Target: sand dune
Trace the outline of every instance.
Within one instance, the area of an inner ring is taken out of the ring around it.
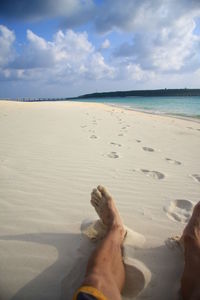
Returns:
[[[82,278],[88,257],[94,246],[81,232],[83,219],[96,220],[97,216],[89,201],[91,189],[99,184],[105,185],[114,196],[118,207],[127,227],[145,237],[146,241],[141,248],[134,244],[134,236],[126,247],[127,269],[132,282],[131,274],[137,274],[141,285],[125,292],[124,299],[174,300],[178,298],[179,282],[183,266],[182,252],[175,247],[168,247],[165,241],[170,237],[181,233],[191,214],[193,206],[199,199],[200,187],[199,183],[200,171],[199,153],[200,145],[200,137],[199,124],[190,120],[184,120],[163,116],[159,116],[115,108],[102,104],[65,102],[31,103],[23,103],[0,101],[0,203],[1,207],[0,228],[0,300],[70,299],[74,289]],[[132,288],[129,281],[127,288]]]

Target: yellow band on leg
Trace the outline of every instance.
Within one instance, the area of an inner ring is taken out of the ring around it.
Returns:
[[[108,300],[100,291],[95,288],[91,286],[81,286],[76,292],[73,298],[73,300],[77,300],[77,297],[80,292],[89,294],[90,295],[96,297],[97,300]]]

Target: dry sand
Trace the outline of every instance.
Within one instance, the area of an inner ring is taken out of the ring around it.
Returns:
[[[123,219],[130,232],[125,245],[125,260],[128,277],[126,285],[127,291],[125,299],[173,300],[178,299],[179,282],[183,266],[183,257],[180,249],[171,247],[166,242],[168,237],[181,233],[192,211],[193,205],[199,200],[200,184],[200,161],[199,157],[200,141],[200,123],[163,116],[159,116],[115,108],[102,104],[63,102],[23,103],[0,101],[0,259],[0,300],[51,300],[63,299],[70,300],[73,290],[79,283],[83,275],[87,258],[95,244],[82,234],[85,223],[98,218],[89,201],[91,189],[99,184],[105,185],[114,196]],[[139,280],[136,289],[139,294],[134,299],[133,276]],[[141,270],[137,277],[137,270]]]

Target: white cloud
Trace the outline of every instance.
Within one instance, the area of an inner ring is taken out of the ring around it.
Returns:
[[[53,46],[53,50],[57,61],[63,61],[63,60],[77,64],[81,62],[85,61],[89,54],[90,54],[96,51],[95,50],[92,44],[88,41],[88,37],[86,32],[80,33],[75,33],[74,31],[70,30],[69,30],[64,33],[62,30],[58,31],[54,37]]]
[[[115,72],[116,72],[115,68],[110,66],[106,64],[103,56],[98,52],[92,55],[89,65],[89,70],[88,74],[91,79],[93,78],[96,79],[103,79],[101,78],[107,79],[105,78],[110,79],[115,77]]]
[[[105,39],[101,46],[102,49],[108,49],[110,46],[110,41],[107,39]]]
[[[167,27],[175,21],[181,17],[186,16],[190,16],[194,17],[200,15],[200,7],[199,0],[178,0],[174,1],[170,0],[142,0],[144,1],[136,0],[115,0],[114,5],[112,0],[104,0],[102,6],[98,8],[97,17],[96,15],[95,24],[97,31],[105,33],[114,30],[127,31],[131,32],[138,31],[146,29],[150,32],[156,30],[158,30],[163,27]]]
[[[15,36],[13,32],[6,27],[2,25],[0,25],[0,66],[5,66],[13,59],[14,53],[13,48],[13,44],[15,40]]]
[[[130,61],[136,64],[140,64],[143,69],[151,69],[163,72],[171,72],[184,71],[189,69],[198,68],[200,65],[199,53],[200,49],[200,35],[195,34],[196,22],[196,17],[200,15],[200,4],[196,1],[192,1],[189,3],[178,0],[174,2],[168,0],[158,3],[150,1],[148,3],[146,0],[141,2],[134,1],[128,4],[135,5],[134,13],[130,12],[127,16],[127,19],[120,19],[118,15],[117,22],[115,19],[115,25],[122,30],[132,30],[133,34],[133,39],[132,43],[127,42],[122,44],[114,51],[114,55],[120,57],[129,58]],[[117,0],[118,5],[122,5],[121,1]],[[133,15],[137,10],[137,15]],[[124,18],[124,12],[122,12],[123,16]]]
[[[71,30],[68,30],[64,32],[60,30],[56,33],[52,41],[47,41],[43,38],[35,34],[31,30],[27,30],[27,43],[22,52],[22,53],[15,57],[15,60],[8,66],[4,69],[1,70],[1,78],[12,79],[34,80],[36,79],[48,82],[67,83],[77,80],[86,78],[89,80],[105,78],[114,78],[115,69],[106,63],[101,53],[95,50],[95,47],[89,42],[87,32],[77,33]],[[10,33],[4,36],[5,44],[10,44],[10,36],[12,32],[4,28],[4,32]]]
[[[27,30],[27,38],[30,43],[31,44],[33,48],[38,49],[36,48],[41,49],[45,49],[43,50],[47,49],[47,45],[46,41],[42,38],[33,33],[31,30]]]
[[[175,71],[183,69],[187,64],[193,66],[194,60],[198,54],[200,49],[200,36],[198,36],[193,33],[195,28],[195,23],[193,19],[184,17],[186,18],[181,18],[174,22],[173,25],[166,28],[162,28],[158,33],[152,46],[149,50],[150,54],[149,58],[153,66],[163,71]],[[199,59],[198,65],[200,65],[200,61]]]
[[[126,68],[126,72],[127,76],[135,81],[141,81],[145,82],[146,80],[153,79],[155,77],[155,73],[152,71],[146,71],[142,69],[140,65],[136,64],[129,63],[125,68]]]

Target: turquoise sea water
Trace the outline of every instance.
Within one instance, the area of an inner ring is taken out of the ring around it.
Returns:
[[[165,114],[183,116],[187,117],[200,118],[200,97],[196,96],[197,97],[130,97],[108,98],[93,98],[83,99],[77,100],[83,102],[96,102],[105,103],[122,107],[130,109],[134,109],[138,110],[145,111],[152,113]]]

